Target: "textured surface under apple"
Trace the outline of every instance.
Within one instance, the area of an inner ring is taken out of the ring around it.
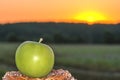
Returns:
[[[46,76],[42,78],[31,78],[26,76],[22,74],[18,71],[12,71],[6,72],[6,73],[2,79],[3,80],[78,80],[74,78],[68,70],[58,69],[57,70],[53,70]]]

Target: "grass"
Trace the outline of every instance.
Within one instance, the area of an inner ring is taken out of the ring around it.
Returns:
[[[113,46],[105,45],[53,45],[53,49],[55,50],[57,58],[56,57],[57,63],[67,64],[75,67],[85,66],[84,67],[88,66],[88,68],[92,69],[99,68],[98,70],[99,70],[104,67],[106,69],[110,70],[114,68],[118,70],[119,68],[120,70],[120,62],[119,64],[120,58],[120,46],[118,45],[111,45]],[[91,68],[90,67],[91,65]],[[94,68],[93,67],[94,65]]]
[[[67,44],[68,45],[61,44],[54,45],[56,44],[54,44],[49,45],[54,49],[55,55],[55,68],[60,68],[67,69],[79,80],[79,79],[82,80],[120,80],[120,73],[119,75],[120,69],[120,45],[87,45]],[[18,47],[20,43],[0,43],[0,77],[2,77],[6,71],[13,70],[15,70],[16,69],[14,59],[15,51],[17,47]]]

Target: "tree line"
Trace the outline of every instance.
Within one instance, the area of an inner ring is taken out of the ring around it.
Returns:
[[[21,23],[5,24],[1,24],[0,27],[0,41],[9,42],[20,42],[28,40],[31,40],[38,41],[39,38],[42,37],[44,38],[44,42],[49,43],[75,43],[92,44],[119,44],[120,42],[120,24],[95,24],[91,25],[79,23],[63,23],[47,22],[39,23],[33,22],[31,23]]]

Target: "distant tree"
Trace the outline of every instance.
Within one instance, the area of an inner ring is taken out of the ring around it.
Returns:
[[[85,43],[85,41],[80,35],[78,38],[77,36],[76,43]]]
[[[6,37],[8,42],[15,42],[19,41],[19,40],[17,36],[14,32],[12,32],[8,34],[7,37]]]
[[[111,44],[111,43],[115,43],[115,38],[112,32],[108,31],[107,30],[104,34],[104,43]]]
[[[66,42],[65,38],[60,34],[58,33],[57,32],[54,36],[54,42],[57,43],[62,43]]]
[[[117,36],[115,39],[115,43],[118,44],[120,44],[120,36]]]

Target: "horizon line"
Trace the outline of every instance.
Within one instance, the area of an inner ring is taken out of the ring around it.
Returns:
[[[19,22],[15,21],[17,22],[12,22],[0,23],[0,25],[11,24],[24,23],[62,23],[75,24],[81,24],[92,25],[99,24],[103,25],[101,24],[108,25],[106,24],[111,25],[115,25],[120,24],[120,22],[113,23],[109,22],[111,23],[100,22],[90,23],[83,21],[79,22],[81,21],[76,22],[78,21],[75,22],[71,21],[72,22],[68,21],[70,22],[66,21],[17,21]]]

